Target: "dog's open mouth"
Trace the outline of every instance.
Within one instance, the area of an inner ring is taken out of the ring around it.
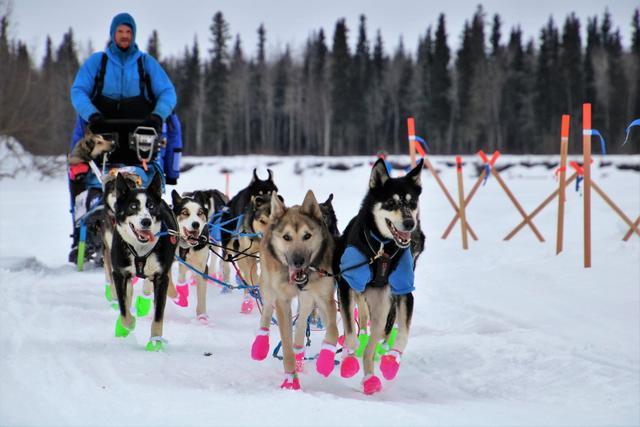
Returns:
[[[130,227],[135,236],[140,243],[147,243],[152,242],[155,240],[155,236],[153,232],[151,230],[145,229],[136,229],[133,224],[129,223]]]
[[[297,269],[290,267],[289,270],[289,282],[298,286],[299,287],[303,287],[308,283],[309,279],[306,269]]]
[[[405,248],[409,247],[411,240],[411,231],[402,231],[398,230],[390,220],[386,218],[386,223],[388,227],[391,232],[395,242],[400,248]]]
[[[184,226],[182,232],[184,240],[191,246],[196,246],[199,242],[199,231],[197,230],[187,230]]]

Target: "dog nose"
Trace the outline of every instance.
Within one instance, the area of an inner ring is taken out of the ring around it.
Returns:
[[[147,228],[151,226],[151,222],[152,223],[150,218],[143,218],[140,223],[141,223],[141,226],[146,227],[148,227]]]
[[[412,219],[404,219],[403,221],[403,225],[405,229],[405,230],[409,230],[413,229],[415,225],[415,221]]]
[[[301,254],[298,254],[294,255],[292,260],[295,268],[302,268],[304,265],[305,261],[304,256],[300,255]]]
[[[192,224],[192,229],[196,230],[199,229],[200,223],[196,221],[195,220]]]

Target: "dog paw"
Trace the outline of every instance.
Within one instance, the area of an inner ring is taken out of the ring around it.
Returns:
[[[197,315],[197,317],[196,318],[199,323],[203,325],[208,325],[209,323],[209,315],[205,313],[204,313]]]
[[[167,341],[163,338],[158,336],[154,336],[153,338],[152,336],[146,346],[146,351],[155,352],[161,351],[164,350],[164,345]]]
[[[241,305],[241,310],[239,311],[243,314],[248,314],[252,313],[254,306],[254,302],[252,298],[250,297],[245,297]]]
[[[350,355],[343,358],[341,364],[340,373],[342,378],[350,378],[357,374],[360,368],[359,361],[354,355]]]
[[[303,372],[304,366],[304,357],[305,355],[304,348],[300,349],[299,350],[294,348],[295,356],[295,373],[299,373]]]
[[[285,378],[283,382],[280,387],[281,389],[290,390],[294,390],[296,391],[301,389],[300,383],[296,373],[292,374],[285,374]]]
[[[122,322],[122,318],[123,317],[119,316],[116,322],[115,331],[115,336],[118,337],[126,337],[128,336],[130,332],[134,330],[136,325],[136,318],[132,316],[132,321],[130,326],[129,327],[125,326]]]
[[[180,284],[176,285],[177,297],[172,299],[174,303],[181,307],[188,307],[189,286],[186,282],[185,284]]]
[[[335,362],[334,364],[335,356],[336,346],[325,342],[322,344],[321,351],[316,361],[316,371],[325,377],[328,377],[335,368]]]
[[[143,317],[147,315],[150,311],[152,303],[152,300],[150,296],[142,295],[138,295],[136,298],[135,309],[136,307],[136,317]]]
[[[251,359],[260,361],[263,360],[267,357],[269,350],[269,339],[268,330],[260,329],[253,342],[251,350]]]
[[[371,375],[366,378],[363,382],[363,392],[367,395],[371,395],[378,392],[382,390],[382,385],[380,380],[376,375]]]
[[[400,357],[400,353],[392,349],[387,355],[382,356],[380,364],[380,370],[383,376],[387,380],[393,380],[396,376],[398,372],[399,368]]]

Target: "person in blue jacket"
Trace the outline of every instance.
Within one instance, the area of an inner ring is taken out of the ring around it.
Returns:
[[[137,126],[153,127],[158,134],[162,134],[164,122],[171,116],[176,104],[176,91],[166,72],[155,58],[140,51],[135,41],[136,33],[136,22],[129,13],[121,13],[113,17],[110,28],[110,40],[105,50],[91,55],[79,69],[70,92],[72,104],[79,115],[72,141],[72,147],[83,135],[87,124],[94,133],[109,132],[118,132],[118,145],[116,150],[109,155],[109,164],[115,166],[140,166],[141,162],[135,150],[129,148],[128,135]],[[174,183],[177,178],[175,170],[180,168],[174,160],[181,153],[181,139],[178,145],[169,146],[159,154],[149,169],[149,176],[144,178],[151,179],[153,173],[161,173],[163,178],[170,177],[169,184]],[[95,180],[90,171],[70,171],[70,187],[72,199]],[[138,121],[133,128],[124,126],[114,129],[110,119],[124,119]],[[168,141],[172,132],[174,142],[176,129],[179,135],[179,122],[176,116],[166,134]],[[73,258],[78,238],[77,230],[74,230],[74,241],[69,258]],[[171,155],[170,162],[166,161],[164,156]],[[172,172],[167,174],[167,165]],[[72,213],[74,209],[72,201]]]

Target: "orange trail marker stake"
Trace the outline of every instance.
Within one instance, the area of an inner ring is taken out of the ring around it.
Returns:
[[[590,268],[591,266],[591,190],[591,176],[590,172],[591,166],[591,104],[586,102],[583,106],[583,159],[584,181],[583,199],[584,201],[584,268]]]
[[[415,146],[414,144],[416,140],[415,137],[415,123],[413,117],[409,117],[407,120],[408,135],[409,143],[409,149],[411,165],[413,169],[416,165],[416,159]]]
[[[465,210],[473,198],[476,192],[485,178],[486,174],[486,167],[481,173],[477,180],[472,189],[465,200]],[[450,233],[453,229],[459,217],[458,211],[454,217],[449,224],[441,237],[442,239],[446,239]],[[490,167],[494,167],[495,163],[500,155],[500,151],[495,151],[488,163]]]
[[[448,191],[437,172],[429,161],[428,156],[423,157],[424,164],[429,170],[449,202],[455,212],[458,212],[458,207],[456,203],[451,195]],[[408,118],[407,124],[409,132],[410,153],[412,152],[415,157],[415,148],[414,144],[415,136],[415,126],[413,118]],[[467,222],[467,228],[469,233],[474,240],[478,240],[476,235],[471,226]],[[412,162],[412,166],[415,167],[415,158]]]
[[[561,136],[561,156],[559,180],[558,199],[557,235],[556,244],[556,255],[563,251],[564,211],[566,198],[565,191],[566,184],[565,180],[566,176],[566,165],[568,149],[568,145],[570,122],[570,115],[562,115]]]
[[[458,185],[458,193],[459,205],[458,214],[460,218],[461,226],[462,237],[463,249],[467,250],[468,248],[467,230],[466,223],[465,211],[464,192],[463,186],[462,165],[462,161],[460,156],[456,156],[457,181]]]

